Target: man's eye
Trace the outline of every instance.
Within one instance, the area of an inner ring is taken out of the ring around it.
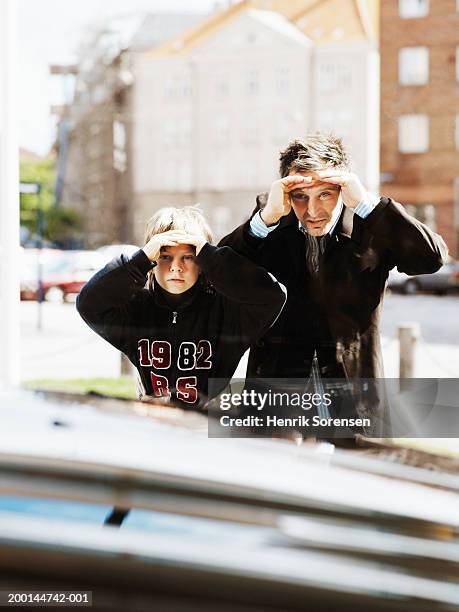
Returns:
[[[194,260],[194,256],[192,255],[187,255],[182,258],[185,260]]]
[[[307,199],[309,197],[305,194],[298,193],[300,194],[292,194],[293,199],[300,201],[303,201]]]
[[[163,254],[161,254],[159,258],[159,259],[164,261],[168,261],[172,258],[170,256]]]
[[[320,197],[326,198],[327,197],[331,195],[331,193],[329,192],[323,192]]]

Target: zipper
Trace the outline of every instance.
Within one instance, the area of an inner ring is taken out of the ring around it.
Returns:
[[[170,370],[170,387],[171,399],[176,399],[176,383],[178,375],[177,361],[178,357],[177,352],[177,326],[176,328],[178,313],[177,311],[172,311],[172,321],[173,331],[171,340],[172,350],[172,366]]]

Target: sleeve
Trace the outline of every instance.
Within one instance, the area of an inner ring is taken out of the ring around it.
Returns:
[[[260,211],[258,211],[252,218],[250,221],[249,232],[252,236],[259,238],[264,238],[278,227],[279,223],[272,226],[267,226],[264,222],[261,217]]]
[[[443,239],[428,227],[407,213],[402,205],[389,198],[383,197],[377,205],[367,217],[361,220],[363,227],[371,233],[385,249],[391,253],[392,266],[396,266],[399,271],[411,275],[424,274],[436,272],[447,261],[448,249]]]
[[[197,262],[202,271],[215,288],[218,293],[228,300],[227,307],[240,322],[242,331],[250,337],[258,337],[277,320],[285,304],[287,297],[287,292],[284,286],[276,280],[274,276],[261,267],[256,265],[227,246],[217,247],[206,243],[197,257]]]
[[[366,218],[373,210],[379,202],[379,198],[371,193],[367,192],[366,196],[355,208],[353,212],[362,218]]]
[[[139,250],[129,258],[123,255],[107,264],[103,269],[99,271],[85,284],[77,298],[76,306],[80,315],[90,328],[121,351],[125,352],[126,346],[129,340],[132,316],[131,299],[144,288],[147,278],[147,273],[153,266],[143,250]]]

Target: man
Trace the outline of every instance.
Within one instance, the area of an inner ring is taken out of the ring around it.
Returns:
[[[280,179],[273,182],[268,196],[259,196],[252,218],[221,241],[261,264],[286,286],[288,293],[287,304],[275,325],[250,350],[247,378],[310,378],[316,390],[321,390],[326,379],[345,379],[356,382],[384,376],[379,334],[380,311],[388,273],[394,267],[410,275],[436,272],[446,260],[447,248],[442,238],[407,213],[401,205],[386,197],[377,198],[366,192],[357,176],[350,171],[349,159],[340,139],[330,135],[315,134],[290,143],[280,156]],[[379,413],[377,391],[360,395],[354,402],[359,417],[375,417],[366,433],[374,435],[388,435],[387,416]]]

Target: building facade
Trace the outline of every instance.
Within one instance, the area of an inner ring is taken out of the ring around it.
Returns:
[[[283,17],[275,13],[260,11],[244,11],[220,27],[217,33],[183,54],[145,54],[137,56],[133,94],[133,113],[138,118],[133,128],[132,145],[135,229],[135,235],[140,236],[145,221],[159,206],[200,202],[218,238],[249,213],[256,194],[267,189],[276,176],[279,150],[289,139],[304,133],[310,121],[310,88],[311,42]]]
[[[331,131],[344,138],[354,161],[354,168],[368,188],[377,192],[379,175],[379,63],[376,34],[355,26],[363,22],[351,12],[346,20],[341,9],[340,21],[336,21],[336,2],[296,2],[293,13],[286,14],[276,10],[294,4],[269,2],[241,2],[186,34],[152,51],[136,55],[132,93],[133,112],[137,120],[133,126],[131,156],[133,160],[134,234],[138,240],[146,219],[160,206],[200,202],[218,238],[250,214],[257,193],[267,191],[278,175],[279,152],[291,140],[317,130]],[[328,23],[329,30],[318,30],[316,23]],[[339,4],[341,8],[352,5],[344,0]]]
[[[445,239],[453,257],[459,257],[459,1],[453,0],[385,0],[381,5],[381,191],[408,206],[410,212],[437,230]]]
[[[145,221],[161,206],[200,203],[209,219],[217,239],[249,215],[258,193],[267,191],[278,175],[279,152],[291,140],[317,130],[330,131],[343,138],[354,162],[353,168],[368,188],[377,193],[379,174],[379,59],[375,14],[376,0],[243,0],[165,39],[164,44],[135,45],[136,35],[116,49],[100,32],[82,54],[75,98],[71,111],[72,123],[67,157],[64,201],[75,206],[75,198],[84,212],[86,246],[91,247],[112,242],[142,242]]]
[[[62,186],[61,204],[75,209],[80,213],[83,223],[84,244],[88,249],[106,244],[132,242],[134,231],[132,225],[132,162],[129,158],[131,128],[136,119],[130,107],[131,99],[132,73],[131,69],[132,55],[154,47],[188,29],[203,19],[204,15],[194,14],[187,15],[167,14],[158,15],[136,14],[114,19],[100,28],[96,28],[82,44],[79,54],[79,62],[76,76],[74,98],[61,119],[61,128],[64,120],[68,128],[65,132],[65,141],[58,139],[57,146],[60,157],[65,159],[61,180]]]

